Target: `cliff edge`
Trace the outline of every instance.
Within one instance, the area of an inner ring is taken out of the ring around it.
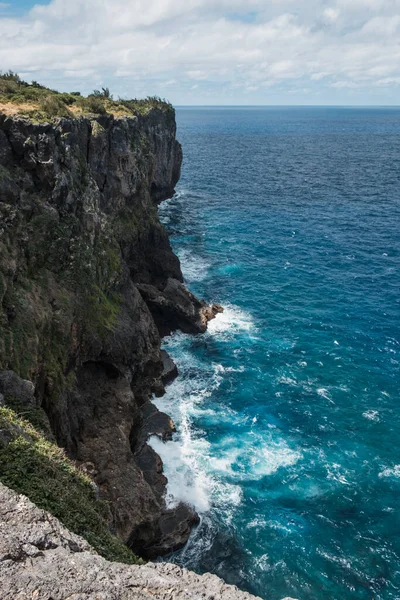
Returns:
[[[81,538],[69,532],[57,519],[34,506],[26,497],[19,496],[0,484],[0,588],[2,592],[2,600],[24,600],[28,599],[43,600],[64,600],[68,598],[111,600],[179,599],[186,600],[201,598],[205,600],[256,600],[254,596],[240,591],[234,586],[227,585],[216,576],[207,574],[201,576],[167,563],[132,566],[109,562],[100,556]]]
[[[47,123],[16,115],[0,114],[0,481],[52,512],[77,533],[89,538],[88,525],[76,506],[76,517],[73,521],[52,478],[72,486],[69,477],[83,487],[86,501],[107,503],[104,518],[114,534],[140,556],[150,559],[183,546],[198,518],[192,507],[181,504],[171,511],[164,502],[166,483],[160,458],[146,442],[151,434],[167,439],[175,429],[171,419],[151,405],[151,394],[162,395],[169,373],[163,372],[168,361],[160,352],[160,336],[175,330],[201,334],[217,310],[194,297],[184,286],[178,258],[172,252],[167,233],[158,220],[157,204],[172,195],[181,170],[182,150],[176,139],[175,115],[171,105],[153,102],[149,109],[118,118],[111,114],[56,118]],[[62,544],[64,553],[76,552],[71,545]],[[99,562],[85,550],[78,556]]]

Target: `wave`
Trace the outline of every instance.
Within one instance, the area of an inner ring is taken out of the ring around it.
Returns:
[[[282,439],[274,439],[274,432],[264,431],[260,428],[240,432],[239,436],[226,437],[214,449],[214,455],[210,460],[213,470],[220,472],[222,476],[228,477],[234,481],[256,481],[272,474],[282,467],[288,467],[295,464],[302,455],[298,452],[290,449]]]
[[[177,253],[181,263],[182,272],[186,283],[189,283],[201,281],[205,279],[211,266],[211,264],[199,256],[194,254],[190,251],[182,248]]]
[[[196,456],[207,454],[207,441],[199,439],[193,439],[182,426],[179,443],[175,442],[165,443],[155,436],[149,440],[151,447],[161,456],[164,463],[164,471],[168,477],[168,482],[166,502],[168,507],[174,507],[180,501],[191,504],[199,512],[207,512],[210,508],[210,487],[214,483],[200,467]]]
[[[231,334],[256,331],[256,328],[253,319],[248,313],[233,305],[225,303],[223,312],[218,314],[214,319],[209,322],[208,327],[208,333],[211,335],[215,335],[227,333],[231,333]]]
[[[202,362],[193,337],[178,333],[166,339],[165,346],[175,359],[179,367],[180,376],[168,387],[165,396],[153,400],[159,409],[171,415],[178,429],[172,441],[163,442],[155,437],[149,440],[150,445],[162,458],[167,479],[167,503],[173,507],[179,500],[192,504],[201,515],[214,510],[224,515],[223,519],[230,519],[242,501],[242,482],[259,480],[274,473],[279,469],[290,467],[302,457],[299,452],[291,449],[281,437],[278,429],[266,426],[255,417],[238,412],[220,401],[218,391],[226,379],[244,371],[244,366],[225,366],[219,363]],[[212,336],[225,331],[248,332],[254,325],[251,318],[242,311],[229,307],[228,318],[221,321],[208,335]],[[209,430],[221,432],[211,438],[208,434]],[[206,335],[202,338],[206,344]]]

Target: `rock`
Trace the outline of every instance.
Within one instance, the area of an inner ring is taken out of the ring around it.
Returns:
[[[137,286],[153,317],[161,336],[168,335],[174,330],[178,329],[186,333],[204,333],[207,328],[207,322],[213,318],[222,309],[216,305],[209,306],[203,301],[198,299],[185,287],[181,281],[173,278],[168,278],[165,285],[157,287],[153,285],[145,284],[140,284]]]
[[[208,312],[206,316],[207,320],[209,321],[216,317],[218,313],[222,313],[225,311],[224,310],[223,306],[219,304],[213,303],[211,306],[207,307]]]
[[[144,404],[141,408],[143,420],[137,440],[137,443],[144,442],[152,436],[155,435],[164,441],[172,439],[172,435],[175,431],[175,425],[170,417],[166,414],[160,411],[150,402]]]
[[[14,436],[12,432],[8,429],[6,429],[0,428],[0,448],[7,446],[14,438]]]
[[[166,385],[174,380],[178,375],[178,370],[176,365],[172,359],[169,355],[165,350],[161,350],[161,357],[163,365],[163,370],[161,376],[162,382]]]
[[[11,422],[7,422],[3,419],[4,424],[0,428],[0,448],[7,446],[11,442],[18,437],[22,437],[23,438],[30,443],[32,439],[20,426]]]
[[[36,406],[37,402],[34,395],[35,387],[31,381],[23,379],[16,375],[16,373],[12,371],[0,371],[0,391],[3,397],[3,402],[5,397],[9,396],[23,405],[32,406]],[[0,406],[1,404],[1,397],[0,399]]]
[[[0,484],[0,585],[2,600],[49,600],[65,600],[72,597],[81,600],[172,600],[178,598],[182,600],[256,600],[253,596],[225,583],[213,574],[198,575],[175,565],[164,563],[129,566],[110,562],[96,554],[86,541],[70,532],[54,517],[34,506],[26,497],[18,495]]]

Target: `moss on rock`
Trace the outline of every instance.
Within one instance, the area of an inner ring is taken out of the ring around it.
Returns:
[[[25,495],[40,508],[48,511],[56,517],[70,530],[86,539],[101,555],[110,560],[133,564],[141,562],[121,541],[111,534],[108,527],[108,505],[103,501],[97,500],[94,486],[90,478],[80,471],[73,462],[66,457],[65,452],[49,439],[44,432],[36,428],[13,409],[1,407],[0,412],[0,481],[16,491]],[[43,428],[45,423],[38,421],[38,427]],[[40,417],[36,413],[34,421]]]

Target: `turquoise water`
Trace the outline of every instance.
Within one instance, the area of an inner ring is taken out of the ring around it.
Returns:
[[[187,285],[198,295],[226,306],[203,337],[176,334],[165,340],[165,346],[177,362],[181,374],[157,404],[173,417],[179,429],[173,442],[152,442],[163,458],[169,482],[169,503],[182,499],[193,503],[201,514],[201,523],[184,550],[168,558],[193,569],[213,572],[266,599],[391,599],[400,598],[400,447],[399,391],[400,375],[400,109],[293,108],[245,109],[177,109],[178,133],[184,149],[183,174],[175,197],[161,206],[161,217],[171,234],[172,245],[180,257]]]

